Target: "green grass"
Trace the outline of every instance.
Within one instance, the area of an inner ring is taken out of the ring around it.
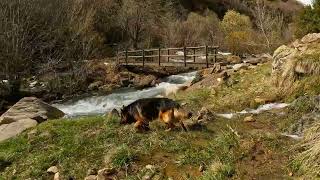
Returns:
[[[254,108],[261,104],[255,102],[255,98],[263,98],[269,101],[277,101],[282,99],[278,93],[277,88],[272,85],[271,74],[271,68],[270,64],[265,64],[255,69],[253,69],[246,71],[242,71],[234,74],[227,82],[220,86],[216,88],[210,89],[199,89],[182,93],[177,95],[177,99],[185,101],[189,103],[190,107],[194,108],[198,108],[204,106],[208,107],[214,111],[223,112],[239,111],[249,107]]]

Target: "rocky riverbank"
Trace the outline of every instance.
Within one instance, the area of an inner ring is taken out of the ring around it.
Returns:
[[[33,96],[41,99],[46,102],[63,101],[95,95],[105,95],[109,94],[115,90],[128,87],[137,89],[141,89],[154,86],[159,83],[161,79],[170,75],[182,73],[190,71],[190,68],[178,67],[152,67],[122,66],[115,63],[109,63],[103,60],[94,60],[88,61],[76,72],[72,73],[65,72],[64,68],[59,72],[53,72],[41,73],[37,76],[25,78],[19,83],[18,92],[12,92],[13,87],[12,83],[7,80],[2,80],[0,83],[0,115],[8,109],[15,103],[24,97]]]

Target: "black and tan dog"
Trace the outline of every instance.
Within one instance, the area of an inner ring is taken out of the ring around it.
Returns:
[[[144,99],[140,99],[121,109],[121,119],[120,124],[128,124],[135,123],[133,126],[139,130],[149,130],[149,124],[152,120],[159,119],[167,125],[168,131],[175,127],[175,123],[179,123],[186,132],[187,130],[182,121],[187,118],[191,118],[192,114],[193,113],[185,111],[177,102],[167,98],[148,98]]]

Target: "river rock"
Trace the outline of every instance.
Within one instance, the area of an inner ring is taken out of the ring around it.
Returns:
[[[32,97],[27,97],[22,99],[12,107],[0,117],[0,141],[4,140],[19,134],[26,129],[33,127],[40,123],[49,119],[57,119],[63,117],[64,113],[56,108],[36,98]]]
[[[92,83],[88,86],[88,89],[91,91],[100,89],[98,88],[103,85],[103,82],[101,81],[97,81]]]
[[[108,94],[112,92],[114,90],[120,88],[120,85],[116,84],[106,84],[104,85],[99,87],[99,91],[103,93]]]
[[[134,79],[133,83],[136,88],[140,88],[151,87],[153,83],[154,85],[155,83],[157,78],[155,76],[151,75],[146,75],[148,76],[138,76]]]
[[[52,174],[54,174],[58,172],[58,170],[57,166],[50,166],[52,167],[48,168],[47,173]]]
[[[255,122],[256,121],[253,116],[248,116],[244,118],[244,122]]]
[[[269,54],[260,54],[258,55],[254,55],[256,56],[249,57],[243,60],[243,62],[253,65],[256,65],[264,63],[271,61],[272,61],[272,56]]]
[[[249,65],[250,64],[244,63],[240,63],[242,64],[237,64],[233,65],[233,67],[232,68],[236,71],[238,71],[242,69],[248,69]]]
[[[238,64],[242,62],[240,57],[235,55],[230,55],[228,56],[227,57],[227,62],[231,63],[232,64]]]
[[[258,97],[254,99],[254,102],[258,104],[265,104],[270,101],[266,100],[268,99]]]

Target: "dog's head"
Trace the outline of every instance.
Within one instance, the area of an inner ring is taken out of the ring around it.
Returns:
[[[120,111],[120,115],[121,119],[120,120],[120,124],[129,124],[134,123],[134,118],[131,116],[129,111],[123,106],[121,110]]]
[[[193,116],[192,112],[186,110],[182,108],[175,108],[174,110],[174,114],[175,118],[180,119],[189,119]]]

